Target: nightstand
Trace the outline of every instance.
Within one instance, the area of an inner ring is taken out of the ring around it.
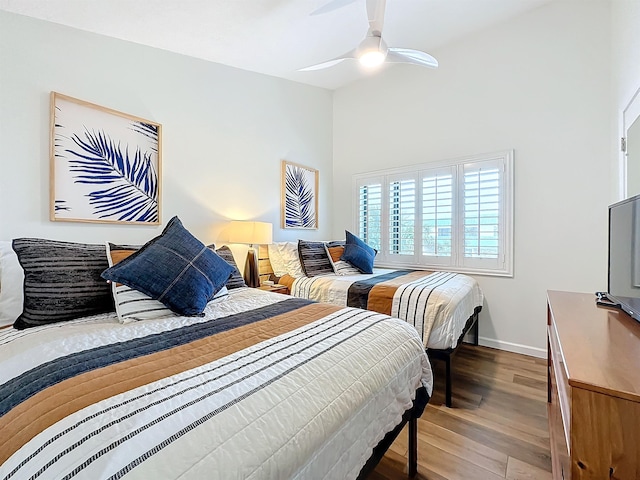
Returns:
[[[258,288],[261,290],[267,291],[284,294],[287,295],[289,294],[289,290],[287,286],[285,285],[278,284],[275,284],[271,285],[262,285]]]

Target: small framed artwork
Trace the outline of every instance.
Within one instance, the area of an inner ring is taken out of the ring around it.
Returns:
[[[282,183],[281,189],[282,193],[281,205],[283,229],[318,229],[318,194],[319,176],[317,170],[283,160],[281,173]]]
[[[157,123],[57,93],[51,92],[50,169],[50,220],[57,221],[157,225],[161,223],[161,125]]]

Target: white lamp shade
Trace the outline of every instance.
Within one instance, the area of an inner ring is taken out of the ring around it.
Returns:
[[[258,245],[272,243],[272,224],[266,222],[244,221],[231,221],[229,236],[229,243],[240,243]]]

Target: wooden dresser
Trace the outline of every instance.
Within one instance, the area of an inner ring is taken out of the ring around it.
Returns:
[[[622,312],[595,306],[595,295],[553,291],[548,291],[548,408],[553,474],[554,479],[640,480],[640,324]]]

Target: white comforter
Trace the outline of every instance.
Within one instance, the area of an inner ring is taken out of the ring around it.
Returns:
[[[455,347],[467,321],[477,307],[482,307],[484,296],[476,280],[469,276],[450,272],[425,272],[425,277],[409,281],[397,287],[393,295],[390,312],[392,316],[405,320],[414,326],[422,337],[425,348],[444,349]],[[351,286],[356,282],[366,281],[394,272],[395,270],[375,268],[373,274],[365,274],[341,276],[337,275],[330,275],[311,277],[301,277],[294,280],[291,289],[291,294],[297,297],[344,306],[349,305],[349,294]]]
[[[224,302],[208,304],[205,318],[179,317],[121,325],[115,316],[101,316],[20,331],[7,329],[0,332],[0,479],[51,478],[230,479],[355,479],[376,444],[399,422],[404,411],[411,407],[416,388],[424,386],[431,395],[432,375],[422,344],[414,328],[402,321],[372,312],[347,308],[337,309],[306,324],[275,336],[272,332],[281,307],[301,300],[252,289],[237,289]],[[156,345],[185,332],[199,332],[198,328],[213,328],[214,335],[184,343],[181,348],[158,349]],[[241,319],[243,324],[225,333],[224,341],[216,343],[217,327]],[[211,350],[250,343],[213,360],[206,360]],[[264,319],[247,326],[243,320],[246,313],[271,311]],[[151,351],[141,356],[132,355],[133,344],[143,344]],[[282,309],[298,322],[306,309]],[[86,366],[100,359],[106,351],[110,356],[104,365]],[[156,363],[144,367],[147,357],[160,356]],[[175,373],[153,379],[161,368]],[[138,383],[132,388],[120,386],[128,382]],[[79,371],[65,376],[65,368]]]

